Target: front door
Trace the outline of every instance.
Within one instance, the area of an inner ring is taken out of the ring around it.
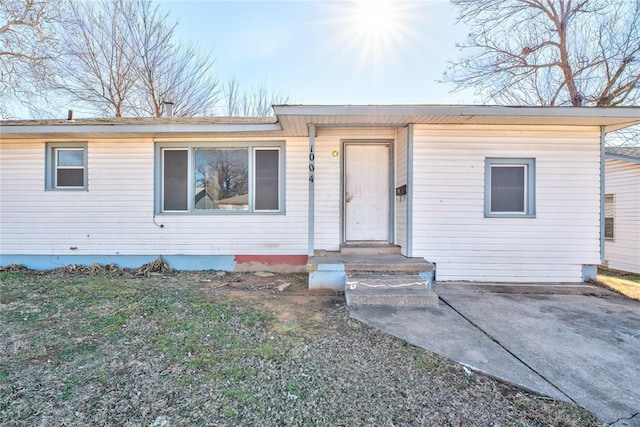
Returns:
[[[382,241],[387,242],[389,238],[389,173],[390,145],[386,143],[345,143],[345,162],[344,225],[345,241]]]

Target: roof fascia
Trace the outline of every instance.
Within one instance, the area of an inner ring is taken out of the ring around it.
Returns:
[[[57,133],[74,134],[82,135],[87,134],[145,134],[168,133],[196,133],[249,132],[259,132],[282,131],[282,126],[278,123],[271,123],[267,124],[257,123],[229,123],[227,124],[197,125],[184,124],[174,125],[71,125],[47,125],[43,126],[35,125],[30,125],[24,126],[18,125],[2,126],[1,134],[5,136],[25,134],[53,134]]]
[[[618,160],[632,163],[636,164],[640,164],[640,158],[637,157],[618,154],[610,153],[606,153],[605,151],[605,158],[610,159]]]
[[[535,117],[588,118],[614,119],[618,122],[605,125],[605,132],[609,132],[640,124],[640,109],[636,107],[528,107],[504,106],[473,106],[451,105],[274,105],[273,109],[277,117],[284,116],[384,116],[388,117],[399,116],[476,116]],[[594,126],[599,124],[594,122]]]
[[[440,115],[463,116],[533,116],[578,117],[608,117],[629,118],[631,122],[640,122],[640,109],[635,107],[609,107],[605,108],[595,107],[531,107],[509,106],[476,106],[454,105],[273,105],[276,115],[385,115]]]

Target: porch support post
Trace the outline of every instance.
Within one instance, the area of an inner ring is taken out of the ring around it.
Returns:
[[[600,263],[604,265],[605,257],[605,206],[604,208],[605,200],[605,134],[606,136],[605,126],[600,126]]]
[[[414,187],[413,176],[413,154],[414,132],[414,124],[409,124],[407,128],[407,160],[406,164],[407,172],[407,207],[406,230],[407,235],[406,238],[406,244],[407,246],[406,251],[407,257],[413,257],[413,191]]]
[[[315,171],[315,156],[316,152],[315,147],[315,139],[317,130],[315,125],[308,125],[309,141],[309,158],[308,156],[309,163],[308,170],[309,168],[308,191],[308,256],[314,256],[314,234],[315,226],[314,228],[315,205],[314,189]]]

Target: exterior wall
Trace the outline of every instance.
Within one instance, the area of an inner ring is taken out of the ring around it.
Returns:
[[[395,222],[396,226],[395,235],[395,243],[401,247],[401,253],[406,256],[407,252],[407,196],[395,196]],[[396,141],[396,187],[408,184],[407,175],[407,155],[408,131],[406,127],[398,129]]]
[[[640,273],[640,164],[611,159],[606,159],[605,186],[605,194],[614,194],[614,240],[605,240],[605,262],[610,268],[637,273]]]
[[[0,255],[88,256],[194,255],[307,255],[307,159],[308,141],[305,137],[286,141],[286,201],[285,214],[221,214],[217,215],[171,214],[154,215],[154,142],[151,138],[126,139],[88,139],[88,191],[45,191],[45,140],[14,141],[0,140],[1,197],[0,204],[1,230]]]
[[[389,128],[353,128],[331,129],[319,128],[315,142],[316,146],[315,167],[315,213],[314,244],[316,249],[331,251],[338,251],[342,240],[341,225],[342,212],[341,201],[341,174],[342,140],[395,140],[395,129]],[[331,152],[335,150],[339,151],[339,156],[333,157]]]
[[[581,282],[583,265],[594,265],[600,263],[600,140],[598,128],[477,126],[473,127],[415,126],[414,147],[413,255],[424,257],[437,265],[437,280],[511,281],[520,282]],[[487,157],[536,158],[536,218],[484,218],[484,161]]]

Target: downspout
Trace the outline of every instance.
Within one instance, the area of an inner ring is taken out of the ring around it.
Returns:
[[[406,242],[407,247],[406,251],[407,257],[413,257],[413,188],[413,143],[414,129],[413,124],[409,124],[407,128],[407,196],[407,204],[406,233],[407,231]]]
[[[315,205],[314,187],[315,173],[315,139],[317,130],[315,125],[308,125],[309,141],[309,158],[308,156],[309,163],[308,170],[309,168],[308,191],[308,256],[310,257],[314,256],[314,233],[315,229],[314,225]]]
[[[605,200],[605,134],[606,136],[605,126],[600,126],[600,264],[604,264],[605,258],[605,206],[604,208]]]

